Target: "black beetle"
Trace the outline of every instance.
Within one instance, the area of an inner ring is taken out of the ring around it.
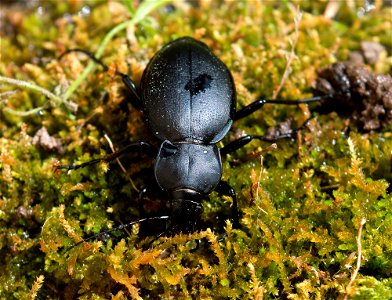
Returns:
[[[318,101],[331,95],[321,96],[299,100],[271,100],[259,99],[236,112],[236,94],[233,78],[227,66],[217,57],[210,50],[205,44],[190,37],[182,37],[167,44],[150,60],[142,76],[140,90],[128,76],[118,72],[122,79],[133,95],[132,103],[137,108],[142,110],[152,132],[161,142],[159,149],[146,142],[133,143],[113,154],[78,165],[66,166],[57,166],[57,169],[77,169],[102,161],[111,161],[127,151],[143,150],[156,156],[154,171],[156,181],[162,191],[167,192],[170,216],[162,216],[161,219],[170,219],[170,230],[192,231],[202,211],[201,200],[206,198],[214,190],[221,194],[231,196],[233,200],[233,221],[238,224],[237,202],[235,193],[228,183],[221,180],[222,172],[221,157],[240,148],[255,139],[273,142],[280,139],[293,137],[305,124],[289,133],[273,138],[263,136],[247,135],[232,142],[220,149],[216,145],[229,131],[234,121],[249,115],[267,103],[294,105]],[[104,64],[84,50],[73,49],[68,51],[82,51],[106,68]],[[141,197],[148,193],[148,189],[143,189]],[[144,218],[143,221],[156,218]]]

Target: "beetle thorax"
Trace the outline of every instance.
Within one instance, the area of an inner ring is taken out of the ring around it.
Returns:
[[[205,145],[194,143],[172,143],[168,141],[164,141],[161,145],[155,164],[155,175],[157,182],[162,189],[171,193],[180,190],[188,190],[203,195],[209,194],[217,185],[221,179],[222,171],[222,165],[219,151],[215,145]]]

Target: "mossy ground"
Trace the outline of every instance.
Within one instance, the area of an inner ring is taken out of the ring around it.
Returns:
[[[151,237],[138,238],[138,228],[132,228],[121,240],[95,241],[64,251],[84,237],[150,213],[159,214],[159,199],[152,199],[143,204],[138,203],[138,189],[155,179],[148,170],[153,164],[147,157],[132,154],[121,159],[127,173],[123,172],[117,163],[102,164],[69,173],[54,174],[53,169],[56,159],[64,164],[81,163],[111,152],[105,133],[117,149],[130,142],[151,138],[140,114],[126,100],[121,80],[96,67],[69,98],[79,106],[75,115],[62,104],[50,103],[43,94],[1,82],[0,149],[0,299],[124,299],[129,298],[274,299],[334,299],[348,297],[352,299],[392,299],[392,201],[391,197],[392,139],[391,127],[379,132],[359,132],[346,118],[333,113],[317,116],[296,140],[279,142],[277,149],[264,151],[270,144],[255,141],[224,160],[224,177],[237,191],[242,216],[239,229],[224,221],[230,210],[230,199],[213,194],[204,204],[203,223],[212,228],[186,235],[159,238],[150,245]],[[357,16],[364,2],[360,1],[349,6],[342,2],[333,20],[322,17],[328,2],[272,1],[201,2],[197,5],[177,1],[159,8],[136,25],[129,27],[112,38],[105,49],[102,60],[130,76],[137,82],[150,58],[163,44],[181,36],[188,35],[203,40],[232,72],[236,83],[239,108],[261,96],[271,97],[280,84],[296,33],[294,20],[298,15],[297,4],[304,13],[300,22],[291,71],[278,96],[292,99],[310,96],[317,69],[348,57],[350,52],[359,49],[361,41],[378,41],[388,50],[371,69],[380,73],[391,73],[392,27],[392,9],[378,5],[363,16]],[[0,75],[31,82],[61,97],[87,65],[86,56],[71,53],[59,61],[57,57],[67,49],[80,48],[95,52],[106,34],[114,27],[130,18],[132,3],[111,1],[39,1],[30,7],[22,1],[14,5],[2,4]],[[267,106],[238,123],[220,145],[241,134],[265,134],[268,127],[276,126],[290,117],[296,127],[309,117],[309,107]],[[360,241],[362,253],[359,272],[354,281],[349,284],[357,262],[358,246],[357,239],[362,220],[366,220]],[[52,149],[43,142],[32,142],[40,127],[45,127],[51,137]],[[28,113],[21,117],[14,111]],[[42,106],[43,110],[28,112]]]

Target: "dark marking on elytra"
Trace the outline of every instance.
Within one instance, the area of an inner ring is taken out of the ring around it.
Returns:
[[[189,80],[185,86],[185,89],[191,93],[191,96],[195,96],[201,92],[205,92],[207,88],[208,89],[211,88],[211,83],[213,79],[210,75],[206,74],[200,74],[200,75],[193,79]]]

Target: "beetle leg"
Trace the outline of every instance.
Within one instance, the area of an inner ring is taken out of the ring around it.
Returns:
[[[255,101],[236,112],[233,119],[234,121],[245,117],[260,109],[261,108],[266,104],[273,104],[292,105],[296,105],[306,103],[318,102],[332,97],[335,94],[327,94],[325,95],[312,97],[310,98],[301,99],[297,100],[278,100],[258,99]]]
[[[143,187],[142,188],[139,193],[138,200],[139,207],[139,211],[145,211],[145,206],[144,208],[145,201],[144,203],[145,198],[156,199],[163,194],[162,190],[155,181],[154,183],[151,183]]]
[[[273,143],[279,140],[284,139],[291,138],[293,137],[293,133],[289,133],[289,134],[280,135],[280,136],[273,138],[266,136],[250,135],[246,135],[226,145],[222,148],[221,147],[220,152],[221,156],[224,156],[237,150],[241,148],[255,139]]]
[[[115,75],[116,75],[120,76],[123,82],[128,89],[131,94],[130,103],[138,110],[142,110],[143,107],[139,91],[134,81],[127,75],[116,70],[115,71]],[[67,54],[73,52],[79,52],[84,54],[87,56],[96,63],[100,65],[105,71],[109,71],[109,67],[98,58],[94,56],[94,54],[88,51],[83,49],[76,48],[74,49],[69,49],[63,53],[59,56],[59,60]]]
[[[69,165],[71,166],[63,165],[57,165],[55,166],[55,170],[63,169],[70,170],[74,170],[96,164],[96,163],[103,162],[109,162],[119,157],[123,154],[127,152],[138,150],[139,151],[143,150],[148,153],[153,155],[157,155],[157,150],[153,146],[146,142],[137,142],[128,145],[118,151],[112,153],[104,157],[96,159],[77,165]]]
[[[127,88],[127,90],[131,93],[131,97],[129,98],[132,105],[136,109],[142,112],[143,106],[141,99],[140,93],[134,82],[128,75],[118,72],[115,73],[119,75],[119,77],[120,75],[124,84]]]
[[[221,156],[224,156],[237,150],[241,148],[255,139],[273,143],[283,139],[288,139],[295,138],[298,132],[306,127],[308,123],[313,117],[313,116],[309,118],[301,125],[301,126],[295,129],[288,133],[282,134],[278,136],[272,137],[270,137],[266,135],[261,136],[259,135],[246,135],[226,145],[222,148],[221,147],[220,151]]]
[[[124,224],[122,224],[114,228],[109,229],[83,239],[65,250],[64,254],[66,253],[75,247],[90,240],[101,239],[99,240],[105,241],[109,239],[112,235],[113,232],[118,231],[125,230],[126,228],[134,225],[151,221],[160,220],[166,220],[170,219],[170,216],[166,215],[161,215],[163,216],[155,216],[143,218]]]
[[[101,60],[96,57],[90,52],[86,50],[78,48],[73,48],[75,49],[69,49],[62,53],[58,58],[58,60],[60,60],[66,55],[73,52],[77,52],[85,54],[87,56],[96,63],[103,67],[104,70],[107,71],[109,69],[107,65],[102,62]]]
[[[232,217],[234,225],[234,227],[238,228],[239,226],[239,215],[238,208],[237,199],[235,191],[228,183],[228,182],[221,180],[215,189],[215,191],[219,193],[220,194],[225,195],[231,197],[233,201],[232,212]]]

